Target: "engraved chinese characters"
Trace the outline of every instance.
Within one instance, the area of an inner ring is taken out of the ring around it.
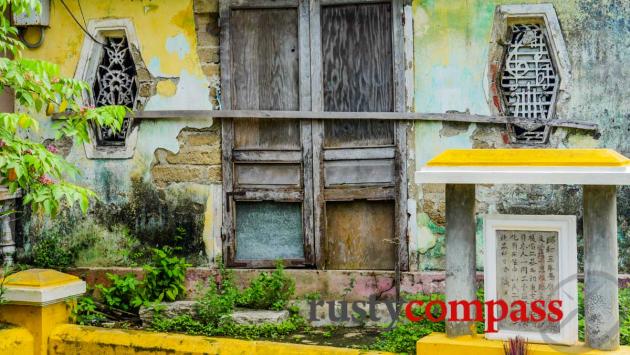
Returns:
[[[519,299],[527,303],[527,318],[532,319],[531,302],[542,299],[547,304],[552,300],[557,300],[559,295],[558,258],[558,232],[551,231],[496,230],[496,267],[497,297],[511,304]],[[545,320],[540,322],[513,322],[509,317],[499,323],[499,329],[519,331],[526,330],[530,331],[537,330],[554,333],[559,333],[560,323]]]

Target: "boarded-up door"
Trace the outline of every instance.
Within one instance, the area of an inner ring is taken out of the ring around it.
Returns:
[[[326,120],[323,124],[323,133],[321,141],[321,185],[324,197],[319,206],[322,210],[321,221],[323,225],[324,263],[327,269],[393,269],[396,263],[397,241],[395,222],[396,201],[396,151],[395,122],[382,120]],[[379,3],[321,6],[321,41],[322,105],[324,111],[351,112],[386,112],[394,110],[394,89],[392,29],[392,3]]]
[[[305,186],[305,177],[312,172],[310,138],[310,122],[291,119],[246,118],[223,123],[223,166],[226,192],[224,219],[225,250],[229,264],[233,266],[271,267],[276,259],[283,259],[289,265],[300,266],[312,263],[312,186]],[[230,72],[223,75],[223,86],[228,82],[227,109],[250,110],[273,110],[296,111],[301,109],[300,70],[300,57],[306,55],[299,50],[300,9],[296,0],[293,7],[241,7],[222,4],[222,26],[229,26],[228,34],[221,39],[229,43]]]

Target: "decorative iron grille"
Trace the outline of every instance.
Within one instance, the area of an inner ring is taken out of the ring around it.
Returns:
[[[511,28],[511,38],[507,46],[503,64],[503,71],[500,85],[502,90],[505,107],[506,115],[533,119],[530,125],[508,125],[514,141],[518,143],[544,143],[547,139],[549,127],[544,124],[553,117],[555,100],[559,82],[559,78],[551,56],[549,50],[548,40],[544,26],[537,24],[513,24]]]
[[[103,47],[103,53],[102,58],[97,70],[96,79],[93,86],[93,90],[95,101],[95,106],[118,105],[126,106],[131,109],[133,109],[137,91],[136,74],[135,65],[129,49],[128,41],[123,37],[118,38],[114,37],[106,38],[105,44]],[[121,130],[117,132],[105,127],[96,127],[97,144],[102,145],[124,145],[126,137],[129,131],[130,120],[125,118]]]

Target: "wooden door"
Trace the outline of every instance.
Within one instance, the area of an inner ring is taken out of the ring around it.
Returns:
[[[312,173],[311,157],[310,122],[293,119],[279,119],[248,118],[223,122],[223,163],[225,196],[224,227],[224,250],[229,265],[248,267],[271,267],[276,259],[281,259],[291,266],[305,266],[313,263],[312,222],[312,188],[308,182]],[[305,8],[296,1],[284,7],[270,6],[265,8],[265,2],[234,1],[222,3],[221,14],[222,26],[230,26],[222,40],[230,45],[221,52],[229,59],[228,72],[222,74],[222,86],[228,91],[223,100],[228,109],[297,111],[304,107],[302,96],[306,95],[300,83],[301,58],[309,55],[300,50],[300,14]]]
[[[400,231],[396,218],[401,214],[398,193],[402,183],[400,176],[400,144],[396,122],[384,120],[327,120],[319,124],[315,141],[317,154],[316,167],[322,198],[316,203],[322,252],[321,262],[327,269],[394,269],[398,259]],[[391,2],[376,3],[346,4],[336,1],[332,4],[321,4],[318,9],[321,58],[317,58],[321,65],[321,109],[325,111],[344,112],[389,112],[398,109],[394,65],[394,28],[393,6]]]

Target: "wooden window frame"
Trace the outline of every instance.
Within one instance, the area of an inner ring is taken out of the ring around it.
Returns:
[[[234,118],[224,117],[222,121],[223,217],[222,237],[224,255],[228,266],[249,267],[272,267],[275,260],[256,260],[238,261],[234,259],[236,249],[234,203],[240,200],[254,200],[262,198],[303,203],[303,219],[305,255],[304,260],[285,260],[285,265],[293,267],[324,267],[322,238],[325,219],[324,205],[326,200],[366,199],[395,201],[395,235],[399,241],[396,270],[408,270],[407,209],[407,136],[408,122],[397,121],[394,128],[395,142],[386,154],[392,154],[395,162],[395,185],[388,188],[378,187],[367,189],[338,191],[327,189],[325,198],[322,173],[324,126],[322,119],[300,118],[302,147],[303,181],[302,191],[297,190],[256,192],[234,189],[234,159],[237,154],[239,159],[249,156],[255,159],[253,153],[234,152]],[[403,13],[403,0],[220,0],[221,50],[221,76],[222,110],[233,110],[232,99],[232,58],[230,46],[230,12],[235,9],[298,8],[299,84],[299,110],[309,112],[323,112],[320,10],[322,6],[373,3],[392,3],[392,54],[394,112],[404,113],[406,96],[405,83]],[[357,116],[366,116],[358,112]],[[380,119],[377,114],[373,119]]]

